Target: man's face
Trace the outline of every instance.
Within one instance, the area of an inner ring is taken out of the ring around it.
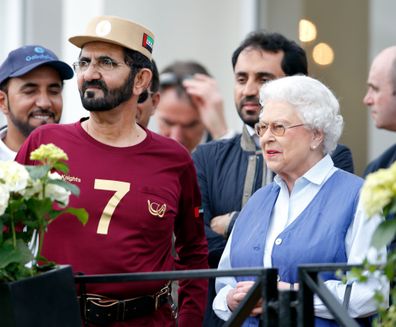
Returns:
[[[79,60],[87,65],[86,69],[78,71],[77,76],[81,100],[84,108],[90,111],[107,111],[112,109],[129,100],[133,93],[133,83],[134,77],[130,67],[124,62],[124,54],[121,46],[100,42],[92,42],[85,45],[82,50]],[[103,68],[106,62],[110,62],[112,67]]]
[[[373,119],[377,128],[396,131],[396,89],[391,77],[391,66],[396,55],[395,52],[393,54],[388,51],[385,51],[377,56],[370,69],[368,79],[368,89],[363,101],[366,106],[370,109],[372,119]]]
[[[9,128],[15,127],[26,137],[38,126],[49,123],[58,123],[60,119],[62,111],[62,81],[57,70],[49,66],[40,66],[22,76],[9,79],[6,92],[1,91],[0,102],[0,106],[3,112],[7,117]]]
[[[198,111],[191,103],[188,97],[184,96],[180,97],[179,96],[174,88],[169,88],[161,92],[161,99],[158,105],[156,114],[158,123],[159,132],[161,135],[169,137],[184,145],[191,153],[200,142],[204,134],[205,128],[202,122]]]
[[[237,60],[234,70],[235,83],[234,86],[234,99],[237,110],[240,117],[244,123],[253,127],[258,121],[261,108],[259,101],[259,90],[264,83],[270,80],[286,76],[281,67],[281,63],[284,55],[283,50],[276,53],[269,52],[253,48],[245,48],[240,54]]]

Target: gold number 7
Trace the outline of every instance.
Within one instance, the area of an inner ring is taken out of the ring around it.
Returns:
[[[111,180],[95,179],[94,189],[110,191],[115,191],[114,195],[110,199],[104,209],[100,218],[97,230],[97,234],[107,234],[110,222],[115,209],[124,196],[129,192],[130,188],[130,183]]]

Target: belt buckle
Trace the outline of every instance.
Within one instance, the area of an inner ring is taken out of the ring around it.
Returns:
[[[156,293],[154,297],[155,303],[155,310],[157,310],[159,306],[159,299],[162,295],[166,294],[170,294],[169,289],[170,282],[168,282],[160,291]]]
[[[112,299],[110,299],[104,296],[93,294],[87,294],[87,297],[84,299],[88,302],[90,302],[95,305],[101,307],[110,307],[114,305],[117,305],[120,301]]]

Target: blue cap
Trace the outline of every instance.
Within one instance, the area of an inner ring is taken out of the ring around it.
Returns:
[[[8,78],[17,77],[21,76],[40,66],[45,65],[51,66],[58,71],[62,80],[70,79],[74,76],[73,70],[69,65],[64,62],[59,60],[57,56],[50,50],[40,45],[27,45],[11,51],[6,59],[0,67],[0,84]]]

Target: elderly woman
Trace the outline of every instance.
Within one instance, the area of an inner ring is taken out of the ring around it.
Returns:
[[[248,202],[242,211],[233,230],[219,264],[219,269],[224,269],[263,266],[267,268],[274,267],[278,269],[280,280],[277,288],[298,288],[297,268],[300,264],[311,263],[361,263],[369,252],[371,235],[380,221],[379,217],[367,219],[359,203],[359,193],[363,180],[359,177],[334,167],[330,154],[335,148],[342,131],[343,119],[339,112],[339,104],[330,90],[317,80],[304,76],[292,76],[271,81],[263,86],[260,93],[261,102],[263,107],[259,122],[256,127],[265,160],[270,169],[276,173],[273,183],[257,191]],[[217,278],[216,285],[217,295],[213,304],[213,309],[220,318],[226,321],[254,283],[246,277],[238,278]],[[370,280],[368,284],[353,284],[349,306],[349,312],[353,317],[370,316],[376,311],[376,304],[373,298],[374,290],[379,287],[377,280]],[[333,326],[337,325],[321,302],[315,298],[316,326]],[[326,285],[342,303],[344,295],[345,285],[337,280],[327,280]],[[262,307],[258,304],[244,325],[257,327]],[[376,259],[378,254],[385,256],[386,249],[374,254],[371,248],[370,252]],[[364,324],[367,319],[360,321]]]

